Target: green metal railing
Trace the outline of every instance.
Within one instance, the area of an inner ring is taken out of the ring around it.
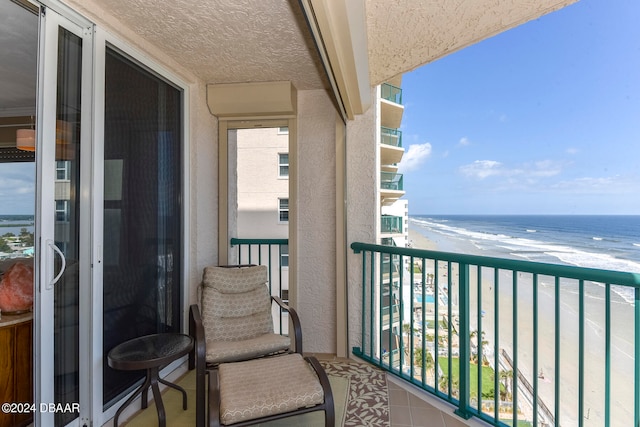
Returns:
[[[391,172],[381,172],[381,189],[403,191],[403,175],[399,173]]]
[[[230,238],[230,245],[237,248],[235,264],[249,264],[266,265],[268,268],[268,282],[271,295],[278,296],[286,303],[288,302],[288,253],[288,239],[250,239]],[[279,309],[280,315],[274,317],[275,321],[274,328],[285,334],[288,326],[288,320],[284,318],[282,311]]]
[[[398,216],[381,216],[381,233],[402,233],[403,227],[403,223],[402,225],[403,218]]]
[[[362,254],[362,311],[361,346],[353,349],[354,354],[456,406],[455,413],[464,418],[477,417],[494,426],[518,425],[549,426],[559,425],[640,426],[640,274],[377,245],[356,242],[351,245],[354,252]],[[390,300],[400,305],[401,319],[394,321],[380,315],[389,311]],[[389,257],[402,267],[408,259],[409,268],[388,269]],[[400,350],[395,356],[386,352],[394,345]],[[395,282],[404,284],[394,289],[388,283]],[[394,337],[387,331],[400,331]],[[389,288],[394,294],[388,297]]]
[[[381,86],[381,96],[382,98],[400,105],[402,104],[402,89],[387,83],[383,83]]]
[[[398,147],[402,148],[402,132],[398,129],[394,129],[386,127],[381,127],[381,143],[384,144]]]

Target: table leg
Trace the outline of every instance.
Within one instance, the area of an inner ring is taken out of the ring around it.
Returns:
[[[159,367],[149,368],[151,386],[158,415],[158,423],[159,427],[166,427],[166,416],[161,394],[159,388],[158,384],[159,376]]]
[[[142,391],[141,402],[141,409],[146,409],[148,406],[148,389],[150,384],[150,380],[149,383],[146,388]],[[147,377],[150,378],[150,375],[148,371],[147,372]]]
[[[145,381],[140,388],[125,401],[117,411],[114,417],[114,427],[118,427],[118,421],[119,417],[122,412],[138,395],[142,393],[144,398],[143,401],[146,402],[146,391],[151,383],[150,374],[148,370],[146,376]]]
[[[187,394],[185,390],[181,387],[175,384],[165,380],[161,378],[159,378],[159,382],[167,386],[175,389],[181,392],[183,397],[183,410],[187,410]]]

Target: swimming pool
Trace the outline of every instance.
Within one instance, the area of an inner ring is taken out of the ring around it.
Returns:
[[[425,303],[433,303],[435,302],[435,298],[434,295],[425,295]],[[421,294],[417,294],[415,297],[417,303],[422,303],[422,296]]]

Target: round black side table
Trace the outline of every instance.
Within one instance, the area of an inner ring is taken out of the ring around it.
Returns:
[[[159,388],[158,383],[164,384],[181,392],[183,396],[183,409],[187,410],[187,395],[184,389],[159,377],[159,368],[189,353],[193,347],[193,338],[185,334],[173,333],[162,333],[138,337],[117,345],[108,354],[108,364],[111,368],[121,370],[146,370],[146,377],[144,382],[141,386],[117,411],[114,418],[114,427],[118,427],[118,419],[121,413],[138,395],[142,393],[142,409],[147,408],[147,396],[148,388],[151,387],[158,414],[159,426],[166,427],[166,415]]]

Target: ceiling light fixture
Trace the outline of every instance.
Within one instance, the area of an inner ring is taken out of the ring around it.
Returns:
[[[35,152],[35,131],[34,127],[33,116],[31,116],[31,129],[18,129],[16,132],[16,148],[20,150]]]

